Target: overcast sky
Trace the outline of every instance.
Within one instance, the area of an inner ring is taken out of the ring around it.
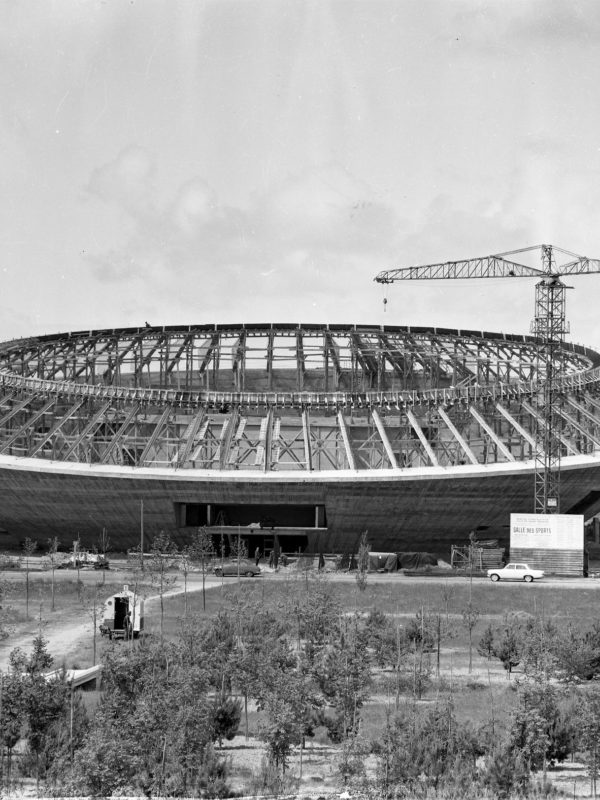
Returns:
[[[387,311],[383,312],[383,290],[372,278],[382,269],[486,255],[545,242],[600,259],[600,4],[595,0],[496,0],[99,0],[0,0],[0,237],[1,247],[0,338],[102,327],[215,322],[340,322],[434,325],[526,333],[533,313],[534,280],[396,284],[387,290]],[[569,279],[568,312],[573,340],[600,347],[600,275]]]

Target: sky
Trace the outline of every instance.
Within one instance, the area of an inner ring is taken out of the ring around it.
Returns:
[[[592,258],[600,258],[600,100],[600,4],[589,0],[187,0],[0,0],[0,339],[71,330],[169,324],[273,322],[425,325],[527,334],[534,309],[534,279],[396,283],[385,290],[372,279],[383,269],[483,256],[546,242]],[[600,349],[600,275],[568,278],[569,339]]]

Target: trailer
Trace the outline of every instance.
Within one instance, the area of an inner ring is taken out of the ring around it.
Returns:
[[[144,601],[140,596],[129,590],[128,585],[124,585],[123,591],[115,594],[108,598],[104,606],[102,621],[99,626],[101,635],[108,635],[109,639],[118,638],[138,638],[144,627]]]

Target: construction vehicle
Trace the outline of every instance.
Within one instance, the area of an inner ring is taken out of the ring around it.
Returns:
[[[66,569],[89,568],[98,570],[103,569],[109,569],[109,562],[105,555],[78,550],[76,553],[73,553],[63,562],[58,565],[58,569]]]
[[[109,639],[118,638],[137,638],[144,629],[144,601],[139,595],[129,589],[128,585],[124,585],[123,590],[109,597],[105,603],[102,618],[99,628],[101,635],[108,635]]]

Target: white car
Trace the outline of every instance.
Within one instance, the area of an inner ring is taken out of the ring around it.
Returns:
[[[521,580],[529,583],[535,579],[541,579],[544,575],[544,571],[530,568],[526,563],[510,563],[500,569],[499,568],[489,569],[487,572],[488,577],[493,581],[506,580]]]

